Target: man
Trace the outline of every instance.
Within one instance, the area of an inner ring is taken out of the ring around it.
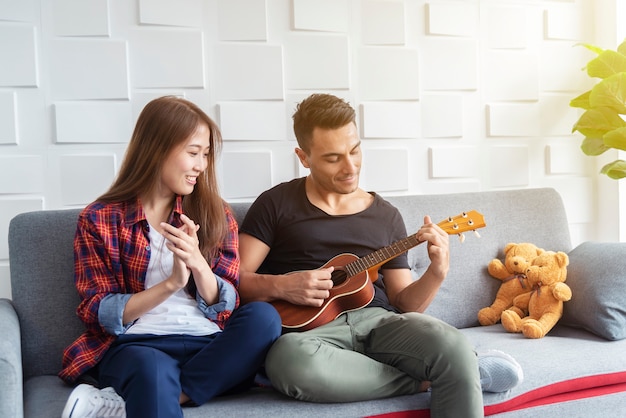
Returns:
[[[276,390],[298,399],[316,402],[348,402],[411,394],[431,389],[431,413],[433,417],[483,417],[482,390],[496,392],[509,390],[523,379],[520,365],[504,353],[493,352],[477,357],[471,345],[457,329],[422,313],[434,298],[449,270],[449,236],[426,215],[423,225],[417,233],[418,240],[425,241],[431,264],[419,280],[413,281],[405,253],[381,265],[372,302],[365,307],[342,314],[330,322],[307,331],[284,333],[273,345],[266,359],[266,372]],[[335,265],[319,268],[339,253],[351,253],[361,257],[407,236],[404,223],[398,210],[378,195],[361,190],[358,183],[362,157],[354,110],[348,103],[332,95],[314,94],[300,103],[293,117],[295,133],[299,146],[295,151],[302,165],[311,172],[308,176],[281,184],[263,193],[250,208],[240,228],[240,294],[243,301],[283,301],[309,309],[323,306],[333,287],[332,273]]]

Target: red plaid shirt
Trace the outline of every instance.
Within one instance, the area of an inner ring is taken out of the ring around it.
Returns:
[[[101,300],[107,295],[117,293],[128,294],[143,291],[150,254],[148,234],[148,223],[139,200],[134,202],[112,203],[93,202],[80,213],[74,243],[75,275],[75,285],[82,300],[77,309],[77,314],[86,326],[86,330],[81,336],[65,349],[63,357],[63,368],[59,374],[62,379],[70,383],[74,382],[84,373],[95,366],[117,337],[107,333],[98,321],[98,311]],[[220,254],[209,262],[213,273],[237,287],[239,278],[238,229],[236,221],[230,209],[225,205],[225,211],[229,227],[229,232],[220,249]],[[179,195],[169,222],[176,226],[181,226],[180,215],[182,211],[182,199]],[[222,311],[215,322],[222,328],[232,312]],[[237,294],[237,306],[240,301]]]

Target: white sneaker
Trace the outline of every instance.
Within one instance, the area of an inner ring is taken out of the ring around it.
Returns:
[[[61,418],[126,418],[125,403],[122,397],[117,394],[113,388],[109,387],[103,389],[99,389],[91,385],[85,384],[80,384],[71,393],[65,406]]]
[[[504,352],[496,350],[489,350],[478,354],[478,363],[480,373],[482,392],[505,392],[520,384],[523,380],[523,372],[522,368],[514,358]]]

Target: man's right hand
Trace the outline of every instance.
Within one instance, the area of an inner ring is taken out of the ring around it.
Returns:
[[[331,266],[315,270],[297,271],[280,277],[279,283],[276,283],[280,288],[281,297],[280,298],[293,304],[320,307],[326,299],[330,296],[330,290],[333,286],[333,282],[330,276],[335,268]]]

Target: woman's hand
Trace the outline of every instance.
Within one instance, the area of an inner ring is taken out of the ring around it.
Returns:
[[[190,274],[193,273],[194,280],[198,291],[202,297],[208,304],[216,301],[218,292],[217,283],[208,262],[201,252],[199,246],[199,241],[197,233],[200,227],[195,222],[182,213],[180,219],[184,224],[178,228],[174,227],[166,223],[162,223],[164,235],[167,241],[167,248],[171,250],[174,256],[174,265],[171,278],[173,282],[182,287],[186,286],[189,279]]]
[[[167,223],[161,223],[166,241],[166,246],[174,254],[174,265],[172,273],[172,280],[181,288],[187,284],[191,272],[200,271],[209,268],[207,261],[203,256],[199,248],[199,241],[196,233],[200,227],[184,214],[180,216],[183,225],[177,228]]]

